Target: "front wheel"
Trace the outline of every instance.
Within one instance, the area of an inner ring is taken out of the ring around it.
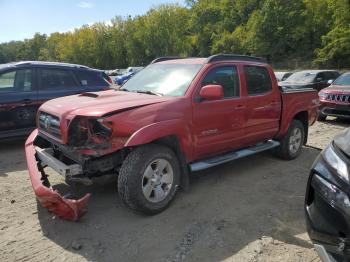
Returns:
[[[136,148],[130,152],[124,161],[120,170],[118,180],[118,192],[123,202],[132,209],[150,215],[158,213],[164,210],[170,203],[174,199],[180,179],[180,167],[176,156],[172,150],[162,145],[150,144]]]
[[[278,155],[282,158],[288,160],[294,159],[298,156],[300,155],[305,136],[305,130],[303,124],[298,120],[293,120],[289,128],[287,133],[282,139],[280,142],[281,143],[278,149]]]

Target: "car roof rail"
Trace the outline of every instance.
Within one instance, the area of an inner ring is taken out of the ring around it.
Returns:
[[[254,62],[267,63],[266,59],[261,57],[257,57],[245,55],[231,54],[217,54],[209,57],[208,57],[206,62],[208,63],[220,61],[238,60],[239,61],[249,61]]]
[[[153,60],[150,64],[152,64],[164,61],[179,59],[184,59],[183,57],[175,56],[167,56],[163,57],[159,57]]]
[[[56,62],[38,61],[22,61],[18,62],[15,62],[14,65],[17,66],[34,65],[40,65],[57,66],[63,66],[70,67],[81,68],[90,69],[90,67],[82,65],[76,64],[66,63],[60,62]]]

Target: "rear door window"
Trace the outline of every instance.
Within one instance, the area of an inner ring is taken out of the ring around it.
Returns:
[[[0,92],[9,91],[31,91],[32,89],[32,70],[30,69],[19,69],[21,70],[17,70],[4,73],[0,74]]]
[[[77,84],[74,78],[73,74],[70,70],[54,69],[40,69],[40,74],[41,88],[47,90],[64,89],[68,89],[72,88],[77,87]]]
[[[101,73],[92,71],[76,71],[75,73],[80,83],[80,85],[85,86],[96,86],[107,85],[106,80],[104,80]]]
[[[246,81],[247,87],[248,95],[257,95],[267,93],[271,91],[272,89],[272,84],[269,72],[265,67],[257,66],[244,66],[244,73]]]

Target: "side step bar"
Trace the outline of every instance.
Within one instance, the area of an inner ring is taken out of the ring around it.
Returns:
[[[190,164],[190,167],[191,171],[197,171],[209,168],[218,165],[228,162],[251,155],[264,151],[274,148],[280,145],[279,141],[270,140],[269,141],[250,147],[240,150],[232,152],[230,152],[226,154],[218,156]]]

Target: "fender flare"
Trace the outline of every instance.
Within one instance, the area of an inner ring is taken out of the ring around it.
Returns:
[[[189,170],[188,163],[192,157],[193,151],[192,144],[192,138],[191,133],[188,126],[180,119],[174,119],[165,121],[157,122],[141,128],[135,132],[133,134],[128,140],[123,147],[133,147],[150,143],[153,141],[166,137],[171,136],[175,136],[178,141],[178,150],[176,150],[181,152],[175,152],[178,156],[179,163],[181,167],[182,172],[181,179],[181,188],[185,191],[189,191]]]
[[[186,159],[188,162],[192,157],[192,137],[189,128],[183,120],[179,119],[172,119],[174,120],[169,120],[157,122],[143,127],[134,132],[127,141],[123,147],[132,147],[147,144],[159,139],[169,136],[176,136],[178,140],[180,148]]]

